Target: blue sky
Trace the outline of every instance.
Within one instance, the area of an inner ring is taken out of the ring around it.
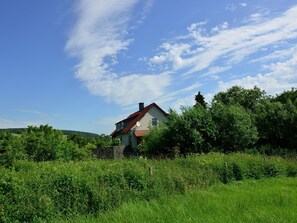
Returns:
[[[14,0],[0,0],[0,103],[0,128],[24,127],[31,125],[49,124],[59,129],[68,129],[109,134],[114,128],[115,123],[138,109],[138,102],[150,103],[156,101],[165,111],[169,108],[178,109],[182,105],[187,106],[194,104],[194,95],[200,90],[209,101],[215,93],[236,85],[248,88],[258,86],[269,94],[274,95],[297,86],[297,0],[258,0],[236,1],[158,0],[53,0],[49,1],[31,0],[24,1]]]

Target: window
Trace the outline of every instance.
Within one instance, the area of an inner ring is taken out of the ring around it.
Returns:
[[[157,127],[158,122],[157,118],[152,118],[152,126]]]
[[[121,122],[121,129],[125,128],[124,127],[124,122]]]
[[[120,129],[120,124],[116,124],[116,130],[119,131]]]

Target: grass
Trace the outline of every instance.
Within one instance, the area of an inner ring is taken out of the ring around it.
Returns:
[[[297,164],[296,159],[283,159],[278,157],[256,156],[245,154],[228,154],[211,153],[207,154],[169,160],[124,159],[120,160],[94,160],[74,162],[46,162],[36,163],[24,161],[15,162],[12,168],[0,167],[0,222],[6,223],[15,222],[53,222],[53,219],[61,218],[65,219],[82,216],[97,216],[104,213],[113,211],[132,202],[150,201],[157,200],[162,197],[171,197],[172,195],[185,194],[195,190],[203,191],[207,188],[220,183],[228,184],[237,181],[245,181],[251,179],[257,179],[289,177],[297,176]],[[153,172],[148,170],[153,167]],[[210,205],[210,209],[214,206]]]
[[[148,201],[134,202],[126,203],[113,212],[102,214],[97,217],[84,217],[74,220],[70,220],[67,222],[74,222],[78,223],[83,222],[95,223],[104,222],[121,222],[125,223],[154,222],[193,222],[197,223],[236,222],[265,222],[270,223],[293,222],[297,222],[297,189],[296,191],[297,182],[297,178],[275,178],[270,179],[235,182],[225,185],[221,184],[213,186],[205,190],[194,190],[183,195],[175,195],[154,200]]]

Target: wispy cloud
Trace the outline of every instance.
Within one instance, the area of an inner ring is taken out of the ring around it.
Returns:
[[[264,47],[271,47],[283,41],[293,39],[297,37],[297,7],[296,5],[278,17],[267,19],[261,23],[253,23],[233,28],[229,28],[226,26],[217,33],[208,32],[203,26],[203,24],[193,24],[188,29],[188,34],[182,36],[170,42],[166,42],[161,45],[161,52],[155,56],[151,58],[151,63],[162,64],[166,64],[175,70],[187,69],[187,74],[195,73],[207,68],[219,60],[226,66],[231,66],[240,62],[250,55],[260,50]]]
[[[251,75],[238,79],[227,82],[220,81],[219,85],[219,90],[225,90],[231,86],[238,85],[247,88],[253,88],[255,85],[263,89],[269,94],[273,95],[284,91],[297,86],[297,49],[294,54],[291,55],[291,57],[283,62],[270,63],[269,65],[265,65],[264,68],[268,71],[265,73],[260,73],[256,75]]]
[[[212,28],[208,26],[206,22],[194,23],[187,28],[187,33],[165,42],[160,46],[158,54],[150,58],[150,63],[162,69],[166,68],[174,73],[183,77],[195,74],[201,77],[211,77],[218,85],[217,91],[223,90],[234,85],[240,85],[244,87],[251,88],[256,85],[266,90],[268,93],[275,94],[292,87],[296,87],[297,79],[297,69],[296,62],[297,48],[293,45],[296,41],[297,35],[297,6],[294,6],[283,13],[275,17],[270,17],[269,11],[262,11],[251,16],[249,20],[236,26],[231,27],[227,21]],[[257,66],[257,68],[247,76],[234,71],[233,67],[238,66]],[[207,95],[209,101],[215,92],[209,92]],[[190,97],[183,102],[191,102]],[[223,74],[228,70],[230,75]],[[247,6],[242,3],[241,7]],[[264,62],[269,65],[263,66]],[[220,76],[224,77],[223,81]]]
[[[128,33],[133,24],[138,27],[139,23],[132,21],[135,7],[140,4],[141,0],[112,0],[108,1],[100,0],[79,0],[77,8],[77,21],[72,31],[66,46],[66,51],[77,58],[79,62],[75,68],[76,76],[92,94],[104,97],[108,101],[127,107],[140,101],[158,101],[165,103],[176,100],[181,95],[186,97],[193,93],[194,87],[198,88],[202,84],[192,79],[195,84],[189,82],[189,78],[195,74],[201,77],[209,77],[217,81],[225,71],[232,73],[233,67],[244,62],[248,64],[255,62],[259,63],[272,57],[272,50],[282,52],[277,47],[281,44],[288,46],[287,42],[297,39],[297,6],[292,7],[283,13],[271,18],[269,11],[254,13],[244,23],[236,24],[225,21],[213,27],[209,27],[206,21],[191,24],[187,29],[186,33],[163,43],[159,46],[157,54],[148,59],[144,54],[145,61],[152,68],[150,73],[116,73],[114,65],[118,63],[118,57],[127,50],[134,41]],[[277,81],[281,81],[277,76],[275,70],[262,73],[252,74],[244,79],[246,86],[248,82],[256,84],[271,76],[275,77]],[[233,73],[228,79],[217,83],[221,89],[230,84],[240,83],[241,79]],[[143,20],[152,6],[153,0],[146,0],[143,6],[143,13],[139,15]],[[242,2],[229,7],[231,11],[241,7],[246,7],[247,3]],[[291,50],[281,62],[288,62],[295,51]],[[263,51],[264,47],[269,49],[265,58]],[[287,79],[283,79],[283,87]],[[258,59],[256,53],[262,56]],[[253,60],[247,60],[253,55]],[[281,53],[285,55],[286,51]]]
[[[111,0],[107,1],[103,0],[80,0],[77,9],[77,22],[66,45],[66,50],[69,54],[78,58],[79,62],[76,67],[76,76],[92,94],[104,97],[108,101],[114,102],[125,106],[136,102],[140,100],[149,100],[163,94],[165,88],[170,84],[170,77],[167,73],[157,74],[130,74],[123,76],[113,71],[113,65],[117,63],[117,56],[127,49],[133,40],[128,37],[128,28],[134,7],[140,2],[137,0]],[[151,7],[152,1],[147,0],[142,17],[146,14],[147,10]]]
[[[232,68],[231,66],[222,66],[224,67],[216,66],[212,66],[214,67],[210,67],[207,72],[203,73],[202,76],[209,76],[213,78],[214,79],[219,79],[219,78],[218,74],[222,74],[221,73],[226,71]]]
[[[27,113],[35,115],[43,116],[47,116],[45,113],[40,111],[27,109],[18,109],[15,111],[22,113]]]
[[[262,63],[266,62],[265,63],[270,61],[281,60],[281,61],[289,58],[293,55],[297,53],[297,46],[293,46],[285,49],[276,50],[269,54],[259,58],[254,59],[249,62],[254,63],[260,62]]]
[[[233,12],[237,9],[242,7],[246,7],[247,5],[247,3],[241,2],[243,3],[233,4],[235,3],[229,4],[225,7],[225,11],[226,10]]]
[[[154,2],[154,0],[145,0],[144,2],[144,6],[142,11],[141,14],[141,19],[137,22],[140,23],[145,19],[147,15],[150,11],[153,6]]]

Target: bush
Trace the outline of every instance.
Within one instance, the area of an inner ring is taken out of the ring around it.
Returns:
[[[165,125],[158,128],[153,128],[148,135],[145,136],[142,144],[139,148],[146,156],[155,155],[153,156],[161,155],[170,157],[174,157],[180,154],[185,156],[189,153],[196,153],[209,152],[211,149],[217,133],[216,128],[209,111],[202,106],[198,105],[192,108],[182,108],[182,113],[180,114],[172,110],[171,110]]]

